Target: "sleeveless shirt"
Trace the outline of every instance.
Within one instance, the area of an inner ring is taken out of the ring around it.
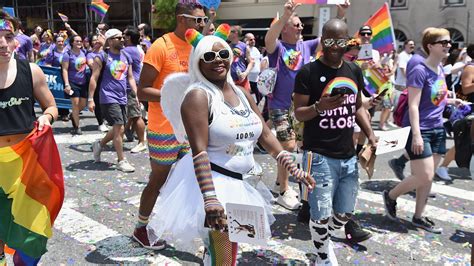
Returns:
[[[25,60],[17,60],[17,73],[13,83],[8,87],[0,90],[0,136],[28,133],[34,128],[34,121],[36,120],[34,110],[34,104],[33,87],[32,74],[29,63]]]

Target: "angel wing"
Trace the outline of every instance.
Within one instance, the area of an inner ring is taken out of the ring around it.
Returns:
[[[186,141],[186,133],[182,122],[181,111],[181,105],[183,101],[191,81],[190,75],[187,73],[175,73],[169,75],[165,80],[161,90],[161,105],[163,112],[166,117],[170,122],[173,128],[176,137],[178,141],[182,143],[182,142]]]

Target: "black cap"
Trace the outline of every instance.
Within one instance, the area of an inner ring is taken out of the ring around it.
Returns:
[[[363,26],[359,29],[359,33],[367,32],[372,33],[372,28],[370,26],[366,25],[364,26]]]

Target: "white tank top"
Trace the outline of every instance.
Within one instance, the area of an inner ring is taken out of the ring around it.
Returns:
[[[255,163],[253,155],[254,146],[261,134],[263,128],[261,120],[257,114],[252,110],[246,97],[240,89],[234,87],[234,90],[238,96],[239,100],[239,105],[234,107],[223,101],[218,100],[214,98],[212,105],[212,121],[209,127],[209,141],[207,151],[211,162],[228,170],[243,174],[247,173],[253,168]],[[214,97],[209,97],[210,102]]]

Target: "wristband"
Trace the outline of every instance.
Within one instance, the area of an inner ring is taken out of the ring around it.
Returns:
[[[66,88],[67,87],[71,87],[70,84],[65,84],[64,87]]]
[[[51,117],[50,124],[52,125],[53,124],[55,120],[54,121],[54,116],[50,113],[43,113],[43,116],[48,115]]]
[[[88,102],[94,101],[94,99],[92,98],[88,98]]]
[[[317,101],[312,105],[314,110],[315,110],[317,114],[321,114],[323,112],[319,110],[319,101]]]
[[[201,192],[203,196],[205,208],[212,206],[221,206],[217,198],[212,178],[211,169],[210,163],[208,155],[206,151],[203,151],[193,157],[194,168],[196,176]]]

